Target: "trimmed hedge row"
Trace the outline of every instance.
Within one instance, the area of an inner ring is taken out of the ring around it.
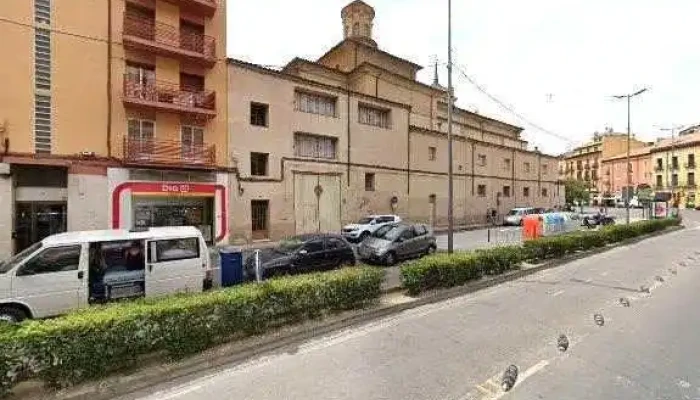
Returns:
[[[88,309],[50,320],[30,321],[17,325],[0,327],[0,394],[5,394],[19,381],[38,377],[51,387],[64,387],[84,380],[102,377],[111,372],[135,366],[144,355],[155,354],[176,359],[237,338],[263,332],[273,327],[320,317],[324,314],[363,307],[377,301],[380,297],[384,271],[378,268],[358,267],[323,273],[273,279],[260,284],[252,284],[193,295],[180,295],[157,299],[147,299]]]
[[[487,275],[496,275],[520,267],[521,262],[542,260],[561,257],[567,254],[602,247],[606,245],[668,228],[680,224],[681,220],[675,218],[635,222],[629,225],[617,225],[607,226],[595,231],[581,231],[563,235],[547,237],[524,242],[522,246],[508,246],[470,252],[461,252],[450,255],[440,254],[411,262],[401,267],[402,284],[409,294],[415,295],[427,290],[459,286]]]

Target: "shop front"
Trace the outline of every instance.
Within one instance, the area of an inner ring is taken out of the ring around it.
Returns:
[[[115,187],[112,193],[112,229],[126,229],[171,226],[194,226],[201,230],[206,241],[210,244],[216,244],[225,240],[227,234],[226,185],[203,183],[177,182],[142,182],[128,181],[121,183]]]

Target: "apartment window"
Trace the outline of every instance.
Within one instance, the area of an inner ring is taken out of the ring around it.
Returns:
[[[672,178],[671,183],[672,181],[672,186],[678,186],[678,175],[676,174],[672,174]]]
[[[678,167],[678,158],[677,156],[673,156],[672,159],[672,167],[673,169],[677,169]]]
[[[186,158],[197,158],[201,157],[204,144],[204,128],[197,126],[181,126],[181,138],[183,157]]]
[[[358,122],[362,124],[370,125],[385,128],[390,128],[390,110],[386,109],[382,109],[360,104],[359,107],[358,118]]]
[[[503,167],[505,171],[510,171],[511,169],[511,159],[509,158],[505,158],[504,160]]]
[[[203,40],[205,29],[203,25],[193,23],[189,21],[180,20],[180,45],[183,49],[202,54],[204,53],[204,40]]]
[[[34,147],[36,153],[50,153],[52,146],[52,124],[51,117],[52,113],[51,98],[50,96],[35,95],[34,116]]]
[[[250,124],[256,126],[267,127],[268,123],[269,105],[261,103],[251,102],[250,105]]]
[[[594,180],[598,180],[598,177],[597,170],[593,170],[591,173],[592,175],[592,179]]]
[[[429,160],[431,161],[435,161],[436,159],[436,154],[437,150],[436,147],[432,147],[432,146],[428,148],[429,152]]]
[[[528,187],[524,187],[523,190],[523,196],[525,197],[529,197],[530,193],[530,188]]]
[[[365,176],[365,191],[374,191],[375,189],[375,174],[373,173],[366,173]]]
[[[268,176],[268,165],[269,153],[263,153],[251,152],[250,158],[251,166],[251,176]]]
[[[143,90],[147,87],[151,87],[155,85],[156,78],[155,77],[155,69],[153,66],[149,66],[132,63],[126,63],[126,77],[127,83],[126,88],[128,96],[143,98],[147,96],[151,97],[154,95],[148,90]]]
[[[128,136],[131,141],[148,142],[152,141],[154,137],[155,122],[151,120],[129,119],[128,122]]]
[[[204,85],[205,80],[203,76],[198,75],[181,73],[180,76],[180,89],[184,91],[191,92],[195,92],[195,93],[204,91],[205,83]]]
[[[542,164],[541,166],[541,170],[542,174],[546,175],[547,173],[548,175],[548,165],[546,164]]]
[[[695,161],[694,154],[688,154],[687,159],[687,163],[688,163],[687,167],[690,168],[694,168],[695,166]]]
[[[661,188],[663,186],[663,182],[662,175],[657,175],[656,178],[656,186],[657,188]]]
[[[577,180],[581,180],[582,178],[582,173],[581,171],[577,171]]]
[[[504,186],[503,189],[503,197],[510,197],[511,195],[511,187],[509,186]]]
[[[657,169],[659,169],[663,168],[663,159],[659,158],[656,159]]]
[[[45,24],[49,25],[51,22],[51,0],[34,0],[34,16],[36,24]]]
[[[477,195],[480,197],[485,197],[486,195],[486,185],[482,184],[481,184],[477,186]]]
[[[337,138],[299,133],[295,134],[294,150],[295,156],[300,157],[335,159],[336,155]]]
[[[51,38],[50,31],[45,29],[36,29],[35,31],[34,62],[35,88],[39,90],[51,90]]]
[[[687,174],[687,182],[688,186],[693,187],[695,186],[695,174],[692,172],[691,172]]]
[[[267,239],[269,236],[269,200],[251,200],[251,227],[253,239],[258,240]]]
[[[541,196],[544,197],[548,197],[548,192],[547,188],[542,188],[541,191]]]
[[[486,155],[482,154],[479,154],[477,160],[478,165],[481,166],[485,166],[486,164],[487,158],[486,160]]]
[[[336,98],[329,96],[300,91],[295,91],[295,109],[298,111],[309,113],[334,117],[336,116]]]
[[[525,173],[529,173],[531,170],[531,166],[530,162],[524,162],[523,166],[524,170]]]

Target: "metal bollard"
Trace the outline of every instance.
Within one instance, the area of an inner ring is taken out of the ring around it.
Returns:
[[[487,230],[487,242],[491,243],[491,230],[489,227]]]
[[[258,283],[262,281],[262,272],[260,266],[260,250],[256,248],[255,253],[255,270],[256,282],[259,282]]]

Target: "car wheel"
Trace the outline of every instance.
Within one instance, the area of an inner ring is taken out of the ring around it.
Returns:
[[[390,252],[386,254],[384,258],[384,261],[387,266],[391,266],[395,265],[397,261],[396,255],[394,252]]]
[[[340,267],[346,267],[355,266],[357,263],[356,259],[353,255],[353,257],[345,259],[341,264]]]
[[[434,245],[430,245],[426,251],[425,255],[427,255],[427,256],[435,254],[436,250],[436,246]]]
[[[26,312],[17,307],[8,306],[6,307],[0,307],[0,324],[4,323],[8,323],[13,324],[21,322],[27,318]]]

